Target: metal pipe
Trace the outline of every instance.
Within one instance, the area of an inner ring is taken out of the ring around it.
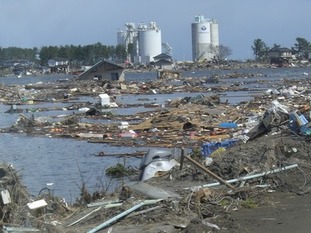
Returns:
[[[291,165],[279,168],[265,172],[260,173],[252,175],[241,177],[234,179],[232,179],[225,182],[229,183],[234,183],[247,180],[256,178],[264,176],[275,173],[287,170],[298,167],[298,164],[294,164],[292,165]],[[190,189],[202,188],[207,187],[211,187],[218,186],[222,183],[216,182],[214,183],[212,183],[199,186],[191,187]]]
[[[116,221],[134,211],[145,205],[149,205],[154,204],[164,199],[156,199],[154,200],[147,200],[143,201],[127,210],[119,214],[107,221],[94,228],[87,232],[88,233],[94,233],[108,226],[112,223]]]
[[[72,223],[67,226],[68,227],[72,226],[86,218],[92,214],[100,210],[102,207],[101,206],[97,208],[92,211],[79,219]]]

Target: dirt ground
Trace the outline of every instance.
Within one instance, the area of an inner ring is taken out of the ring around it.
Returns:
[[[309,232],[311,227],[310,216],[311,218],[310,198],[310,194],[298,195],[293,193],[289,193],[279,193],[272,195],[269,199],[271,203],[267,202],[266,205],[259,207],[255,209],[244,209],[238,212],[233,212],[232,216],[235,222],[238,223],[241,230],[240,232],[262,233],[263,232],[274,232],[293,233],[291,232],[304,233]]]

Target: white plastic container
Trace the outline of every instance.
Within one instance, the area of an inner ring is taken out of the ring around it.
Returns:
[[[109,106],[110,108],[110,98],[108,94],[101,94],[99,95],[101,102],[101,106],[107,106],[105,107]]]

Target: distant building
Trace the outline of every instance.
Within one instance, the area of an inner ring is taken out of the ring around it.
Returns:
[[[268,56],[270,60],[270,64],[276,64],[280,66],[282,66],[290,63],[292,59],[293,56],[291,50],[287,48],[281,47],[283,48],[273,48],[268,51]]]
[[[161,31],[157,24],[155,22],[151,22],[148,24],[140,23],[137,28],[134,23],[125,23],[126,31],[120,30],[117,33],[117,41],[118,45],[123,45],[127,50],[130,44],[133,47],[132,56],[128,58],[130,62],[138,63],[147,64],[154,61],[153,57],[161,53],[162,52]]]
[[[169,61],[173,62],[171,61],[173,60],[171,56],[165,53],[160,53],[162,54],[158,54],[158,55],[153,57],[154,61],[163,60],[163,59]]]
[[[20,66],[23,67],[28,67],[32,65],[32,63],[30,61],[26,60],[3,60],[5,61],[1,61],[0,64],[1,67],[5,67],[10,68],[10,67],[12,68]]]
[[[92,80],[96,79],[97,80],[120,81],[124,81],[124,68],[121,66],[113,62],[106,60],[101,60],[93,66],[84,72],[79,75],[78,78],[82,80],[90,79]]]
[[[153,56],[154,62],[152,62],[153,65],[161,69],[172,69],[173,67],[173,60],[171,56],[167,54],[163,53],[162,53],[158,55],[154,57]]]
[[[191,24],[192,36],[192,55],[193,61],[201,61],[205,60],[209,61],[219,56],[219,28],[218,24],[215,20],[205,19],[204,16],[195,16],[195,22]]]
[[[53,73],[69,73],[69,61],[63,58],[55,58],[53,59],[49,59],[48,62],[48,67],[50,68],[50,72]]]

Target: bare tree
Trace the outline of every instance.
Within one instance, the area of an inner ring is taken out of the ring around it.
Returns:
[[[218,57],[219,55],[219,60],[224,60],[229,56],[233,53],[232,52],[231,48],[228,47],[223,45],[220,45],[219,48],[219,52]]]

